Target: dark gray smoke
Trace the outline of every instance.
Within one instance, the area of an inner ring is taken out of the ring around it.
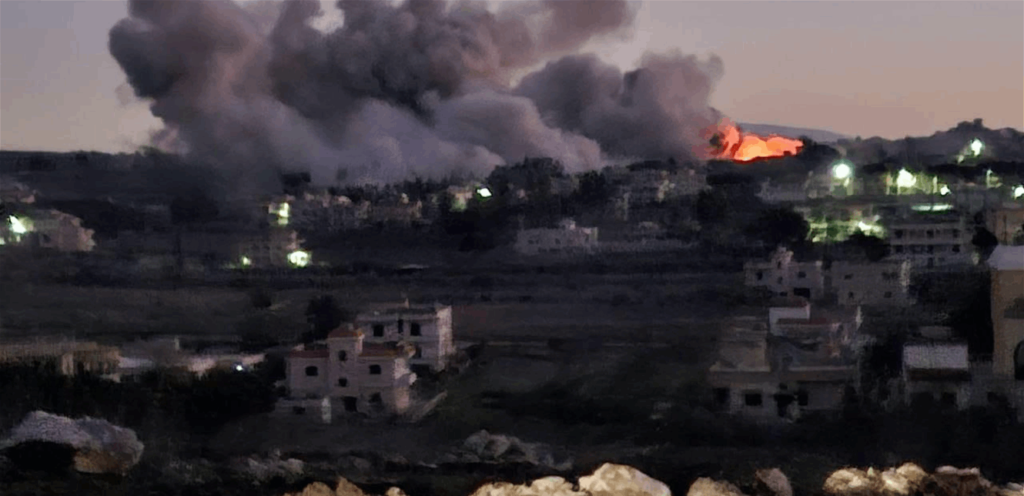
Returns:
[[[631,28],[634,12],[626,0],[552,0],[506,3],[494,12],[475,1],[407,0],[398,5],[383,1],[341,0],[337,5],[344,15],[344,25],[326,34],[309,25],[321,12],[317,0],[290,0],[282,4],[264,1],[241,5],[228,0],[129,0],[129,16],[110,30],[110,49],[138,96],[152,101],[152,113],[163,120],[168,130],[160,134],[162,146],[184,145],[192,157],[222,169],[249,186],[263,188],[275,183],[280,170],[310,170],[316,182],[333,182],[340,168],[350,181],[393,181],[415,176],[437,178],[453,172],[485,174],[495,165],[521,160],[525,156],[549,156],[561,160],[571,171],[598,167],[611,156],[688,156],[708,118],[707,97],[722,65],[716,58],[706,63],[677,55],[647,57],[639,71],[625,75],[593,58],[572,55],[590,41]],[[558,56],[569,56],[524,79],[517,89],[509,85],[516,73]]]

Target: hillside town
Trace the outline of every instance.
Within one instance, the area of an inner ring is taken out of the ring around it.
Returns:
[[[2,300],[0,354],[6,394],[26,395],[4,406],[2,430],[27,422],[57,422],[32,411],[100,417],[136,429],[144,439],[187,425],[201,449],[235,457],[283,450],[299,460],[312,453],[368,452],[452,468],[476,459],[511,467],[507,454],[484,455],[484,437],[552,430],[520,455],[538,473],[563,467],[549,452],[554,446],[656,468],[605,435],[659,436],[671,443],[757,445],[764,435],[798,451],[811,433],[869,423],[879,433],[897,424],[920,430],[950,423],[997,429],[987,436],[1019,436],[1024,418],[1024,156],[1020,137],[973,122],[950,131],[964,146],[932,155],[864,152],[868,142],[817,143],[804,137],[799,152],[748,160],[644,161],[570,175],[555,159],[530,157],[477,178],[321,187],[302,174],[282,174],[280,193],[226,200],[215,189],[158,187],[161,167],[189,167],[155,151],[123,156],[2,152]],[[864,456],[912,456],[923,465],[948,463],[950,441],[930,440],[910,451],[872,433],[843,447]],[[955,460],[985,456],[994,478],[1019,477],[1019,448],[1008,445],[986,453],[962,446]],[[89,401],[24,393],[21,383],[86,389]],[[140,459],[132,454],[116,471],[126,471]],[[440,453],[464,439],[462,451]],[[390,468],[364,469],[381,478]]]

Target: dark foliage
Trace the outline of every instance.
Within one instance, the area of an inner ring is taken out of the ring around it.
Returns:
[[[972,238],[972,244],[976,247],[983,257],[987,257],[999,243],[998,238],[986,228],[982,227],[976,227],[974,236]]]
[[[752,223],[746,229],[748,236],[761,241],[769,248],[780,246],[795,247],[804,244],[809,230],[809,225],[802,215],[788,208],[774,208],[764,212]]]
[[[339,327],[342,323],[354,321],[355,316],[353,312],[340,306],[332,295],[321,295],[311,299],[305,313],[310,329],[303,337],[304,342],[310,342],[323,339],[333,330]]]

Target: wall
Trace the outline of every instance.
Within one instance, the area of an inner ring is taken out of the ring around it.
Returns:
[[[1013,354],[1017,345],[1024,340],[1024,320],[1006,318],[1005,311],[1017,298],[1024,298],[1024,270],[992,270],[992,316],[994,336],[993,363],[993,372],[998,376],[1012,378],[1014,374],[1014,359]]]
[[[289,392],[292,397],[300,398],[309,395],[323,396],[327,392],[325,387],[328,373],[327,367],[329,362],[326,357],[313,358],[307,357],[300,357],[290,356],[287,361],[287,380]],[[305,372],[306,366],[314,366],[318,367],[318,375],[311,377],[306,376]]]

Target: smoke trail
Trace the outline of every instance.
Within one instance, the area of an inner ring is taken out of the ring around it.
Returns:
[[[247,189],[273,189],[281,170],[309,170],[317,183],[333,182],[341,169],[355,181],[391,181],[417,176],[437,179],[455,171],[486,174],[491,167],[530,156],[558,157],[571,171],[599,167],[608,153],[636,156],[687,155],[695,130],[707,117],[707,96],[721,65],[717,58],[705,63],[677,55],[648,57],[639,71],[625,75],[593,58],[573,55],[590,41],[631,28],[634,12],[626,0],[552,0],[504,4],[493,12],[476,1],[407,0],[400,4],[366,0],[342,0],[337,3],[345,17],[342,26],[326,34],[310,26],[321,12],[317,0],[290,0],[282,4],[260,2],[243,7],[228,0],[129,0],[129,15],[110,30],[110,51],[125,72],[137,96],[152,101],[151,111],[173,132],[161,133],[164,143],[173,137],[194,158],[239,179]],[[569,56],[526,78],[518,88],[509,87],[515,73],[560,56]]]

